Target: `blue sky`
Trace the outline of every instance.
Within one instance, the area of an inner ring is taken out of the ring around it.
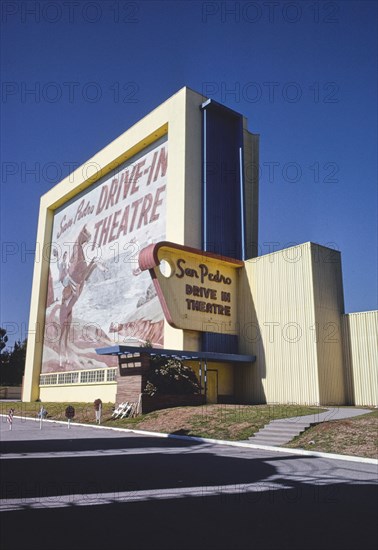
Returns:
[[[12,340],[26,337],[40,196],[67,175],[74,165],[80,165],[176,91],[186,85],[246,115],[251,132],[260,133],[260,254],[310,240],[339,249],[342,255],[346,312],[377,309],[377,5],[376,1],[292,2],[143,1],[139,2],[107,1],[76,2],[4,0],[1,5],[1,57],[2,79],[1,116],[1,239],[2,243],[0,324],[7,327]]]

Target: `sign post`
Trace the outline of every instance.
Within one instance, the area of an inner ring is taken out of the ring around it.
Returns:
[[[68,420],[68,429],[70,429],[70,423],[71,419],[73,419],[75,415],[75,410],[73,406],[69,405],[66,409],[65,411],[65,415]]]
[[[40,431],[42,428],[42,426],[44,418],[47,416],[47,411],[42,404],[39,412],[38,415],[40,422]]]
[[[12,430],[13,418],[14,414],[14,410],[15,409],[11,408],[8,413],[7,417],[7,421],[9,424],[9,430]]]
[[[96,419],[96,423],[100,424],[101,422],[102,407],[102,403],[101,399],[96,399],[94,402],[95,413]]]

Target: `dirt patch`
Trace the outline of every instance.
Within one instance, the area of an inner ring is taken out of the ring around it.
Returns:
[[[190,430],[192,426],[192,417],[194,416],[192,407],[184,407],[182,408],[166,409],[157,413],[151,413],[148,415],[138,424],[141,429],[149,431],[168,433],[172,433],[181,430]]]
[[[378,458],[378,411],[374,411],[367,415],[350,419],[326,422],[311,428],[301,435],[285,446],[295,448],[302,448],[307,450],[311,450],[371,458]]]

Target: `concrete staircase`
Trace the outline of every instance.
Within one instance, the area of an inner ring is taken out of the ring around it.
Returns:
[[[313,425],[317,424],[317,422],[310,422],[302,420],[298,417],[296,418],[273,420],[253,436],[248,439],[248,442],[255,444],[273,446],[279,446],[287,443]]]
[[[253,436],[246,441],[249,443],[270,446],[276,446],[285,445],[308,428],[317,424],[330,421],[356,417],[367,413],[368,409],[359,409],[354,407],[350,408],[344,407],[331,407],[327,406],[325,412],[315,412],[311,415],[292,417],[284,419],[273,420]]]

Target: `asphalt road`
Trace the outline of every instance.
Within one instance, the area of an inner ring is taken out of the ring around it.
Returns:
[[[45,423],[40,431],[38,421],[14,419],[12,432],[6,422],[1,421],[1,549],[6,550],[165,549],[218,549],[265,549],[320,550],[377,549],[378,541],[376,522],[378,516],[377,465],[292,455],[285,453],[160,438],[92,428]]]

